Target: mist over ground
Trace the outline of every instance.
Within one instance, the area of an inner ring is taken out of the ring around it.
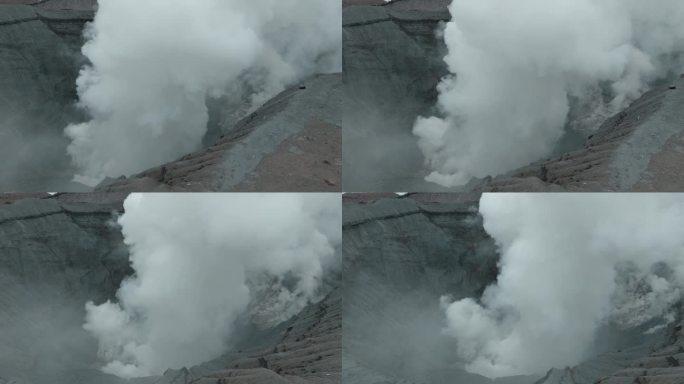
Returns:
[[[80,31],[87,18],[88,12],[68,11],[57,13],[47,11],[37,6],[9,5],[6,0],[1,0],[0,5],[0,94],[0,164],[0,188],[3,192],[14,191],[76,190],[79,186],[69,183],[73,176],[69,157],[65,151],[69,141],[63,134],[63,126],[83,118],[82,114],[72,105],[77,96],[74,83],[78,75],[78,67],[85,63],[79,52],[81,44]]]
[[[380,194],[354,201],[354,196],[345,195],[344,212],[343,276],[344,284],[343,382],[366,384],[383,382],[441,384],[449,382],[476,384],[492,384],[491,379],[465,371],[464,364],[459,358],[456,339],[443,335],[444,315],[440,308],[439,295],[448,292],[459,298],[478,296],[495,278],[497,257],[495,245],[482,228],[481,222],[471,204],[454,201],[443,195],[430,202],[421,201],[421,196],[410,194],[401,198]],[[515,378],[501,383],[532,383],[538,377],[530,377],[519,380]]]
[[[440,186],[424,181],[424,158],[411,131],[417,115],[429,113],[437,98],[436,86],[442,77],[448,73],[442,60],[446,52],[443,41],[434,34],[442,21],[450,19],[445,7],[443,12],[416,10],[407,13],[400,8],[405,0],[384,6],[369,7],[356,5],[364,2],[349,2],[343,13],[344,74],[346,98],[342,107],[345,123],[343,132],[344,138],[343,152],[344,190],[351,191],[435,190]]]
[[[71,142],[68,151],[78,171],[77,180],[93,186],[106,176],[119,177],[170,161],[200,148],[208,124],[207,99],[227,96],[235,101],[234,105],[247,104],[249,109],[259,106],[286,87],[310,75],[341,71],[340,6],[335,2],[310,0],[245,2],[237,0],[193,2],[185,0],[139,2],[131,0],[101,0],[94,21],[85,32],[88,40],[82,51],[91,63],[82,69],[78,81],[79,105],[92,117],[88,122],[69,125],[65,131]],[[126,28],[121,28],[120,20],[126,20]]]
[[[684,16],[684,5],[677,1],[662,1],[655,5],[638,0],[622,1],[562,1],[552,4],[539,0],[517,2],[497,1],[453,0],[449,7],[452,18],[442,33],[449,52],[445,58],[451,75],[444,78],[437,88],[440,94],[434,117],[419,117],[413,129],[431,173],[426,180],[448,187],[464,185],[472,179],[500,175],[550,155],[561,139],[570,132],[586,137],[606,119],[626,107],[656,83],[673,79],[681,73],[684,29],[678,21]]]

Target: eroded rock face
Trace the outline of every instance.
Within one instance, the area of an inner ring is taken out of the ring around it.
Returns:
[[[0,1],[0,161],[3,165],[0,170],[0,188],[3,192],[12,191],[79,190],[78,186],[71,183],[70,160],[65,152],[68,141],[63,134],[64,127],[69,123],[84,118],[74,105],[77,96],[75,82],[84,59],[80,53],[82,43],[81,32],[85,23],[93,18],[94,12],[83,5],[94,2],[80,2],[81,7],[74,9],[63,9],[57,0],[44,2],[34,6],[20,5],[16,2]]]
[[[440,333],[443,326],[439,300],[442,295],[452,295],[456,298],[479,296],[484,288],[496,278],[498,259],[494,243],[484,231],[477,210],[477,200],[450,195],[426,195],[416,194],[401,198],[380,196],[374,200],[372,195],[346,195],[344,204],[343,249],[344,334],[344,382],[359,384],[384,383],[441,383],[452,382],[476,384],[492,383],[489,379],[467,373],[458,361],[454,342]]]
[[[344,189],[348,191],[368,191],[439,190],[440,188],[424,181],[423,158],[418,148],[416,139],[412,134],[413,124],[417,116],[429,113],[435,104],[437,96],[436,87],[442,77],[447,74],[446,66],[442,59],[446,52],[444,44],[436,35],[440,23],[450,18],[445,2],[436,0],[425,2],[401,0],[381,6],[349,6],[343,10],[343,55],[345,84],[344,125]]]
[[[85,382],[111,383],[96,368],[97,345],[81,327],[85,314],[85,303],[90,300],[101,302],[113,297],[122,279],[129,274],[128,253],[118,228],[112,224],[113,214],[122,210],[123,195],[63,195],[37,199],[15,196],[13,200],[5,199],[0,209],[0,322],[0,383],[58,383],[76,383],[78,377],[89,376],[93,380]]]

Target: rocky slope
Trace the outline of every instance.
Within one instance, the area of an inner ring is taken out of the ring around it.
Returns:
[[[668,340],[649,354],[642,356],[631,361],[628,366],[624,368],[603,377],[595,382],[598,384],[676,384],[684,382],[684,369],[680,366],[684,356],[684,340],[682,332],[682,328],[684,325],[681,321],[669,330],[670,336]]]
[[[103,191],[228,191],[241,192],[302,191],[334,192],[341,190],[341,134],[342,120],[339,108],[342,97],[342,76],[337,74],[315,76],[279,94],[262,107],[233,126],[222,128],[223,133],[214,144],[205,149],[183,157],[178,160],[146,171],[133,177],[107,181],[96,189]]]
[[[455,352],[455,342],[440,333],[444,325],[438,298],[448,294],[455,298],[479,297],[485,287],[496,280],[498,258],[496,247],[483,229],[481,219],[477,213],[477,194],[410,194],[403,197],[368,194],[346,194],[344,200],[344,285],[343,382],[358,384],[442,384],[448,382],[475,384],[527,384],[662,383],[684,383],[684,372],[678,367],[684,353],[681,337],[681,323],[659,333],[647,336],[642,331],[622,331],[605,326],[597,332],[596,354],[578,366],[561,369],[551,369],[545,377],[527,377],[505,378],[493,381],[484,377],[467,373]]]
[[[447,6],[450,0],[397,0],[378,6],[348,4],[344,11],[345,117],[349,121],[344,130],[345,191],[384,191],[388,190],[443,191],[447,189],[424,181],[423,160],[411,131],[416,117],[438,112],[433,110],[437,96],[435,87],[447,71],[441,59],[445,53],[443,43],[437,35],[440,23],[450,18]],[[467,186],[453,191],[681,191],[684,187],[684,173],[679,165],[683,162],[684,122],[684,79],[677,79],[673,90],[670,83],[657,86],[629,107],[600,126],[593,135],[586,138],[571,138],[559,145],[555,156],[494,178],[473,181]]]
[[[34,6],[17,4],[13,1],[1,0],[0,5],[0,161],[3,165],[0,169],[0,191],[13,191],[75,190],[79,187],[71,183],[70,161],[66,153],[67,140],[63,135],[63,129],[68,123],[83,118],[73,105],[76,98],[75,82],[79,68],[85,62],[80,53],[81,33],[84,24],[93,17],[93,11],[82,6],[74,9],[63,10],[56,6],[64,1],[46,1]]]
[[[342,0],[342,4],[343,8],[345,7],[357,5],[380,5],[384,3],[384,0]]]
[[[113,299],[122,279],[131,273],[128,262],[128,250],[113,220],[115,214],[121,211],[126,194],[106,193],[31,195],[0,195],[0,327],[0,384],[124,384],[130,382],[99,372],[96,342],[82,328],[85,303],[90,300],[100,302]],[[239,326],[232,351],[203,365],[178,371],[170,370],[161,377],[143,378],[130,381],[135,384],[225,383],[238,384],[270,383],[297,384],[339,384],[341,372],[341,299],[338,277],[332,276],[325,280],[328,294],[319,301],[308,306],[293,318],[273,328],[258,328],[251,319],[245,319]]]
[[[684,357],[684,340],[682,340],[682,323],[681,318],[678,322],[674,323],[664,332],[665,337],[653,337],[648,342],[638,345],[605,353],[595,357],[574,367],[568,367],[564,369],[553,369],[548,372],[545,377],[534,384],[678,384],[684,382],[684,371],[680,366],[680,362]]]

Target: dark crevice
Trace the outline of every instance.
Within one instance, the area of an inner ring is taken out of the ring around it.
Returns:
[[[17,19],[8,21],[0,21],[0,27],[3,26],[7,26],[19,24],[36,21],[41,21],[41,18],[38,16],[33,16],[35,17]]]
[[[343,224],[343,229],[346,228],[354,227],[378,221],[400,218],[415,215],[424,213],[419,209],[416,210],[390,215],[380,216],[351,222]]]
[[[38,214],[18,217],[14,217],[2,220],[0,220],[0,225],[4,225],[18,221],[22,221],[39,219],[51,216],[60,215],[67,213],[63,210],[59,210],[61,211],[56,211]]]
[[[353,221],[343,224],[343,229],[346,228],[356,227],[362,225],[377,221],[389,220],[399,218],[420,214],[424,215],[431,221],[431,217],[437,216],[450,215],[471,215],[473,212],[464,212],[463,210],[459,209],[441,212],[428,211],[422,208],[418,208],[418,209],[400,213],[388,215],[379,216],[371,218]]]
[[[352,23],[344,24],[343,25],[344,28],[349,27],[365,26],[370,25],[378,24],[384,22],[391,22],[394,20],[390,17],[386,17],[388,18],[376,19],[368,21]]]
[[[65,215],[72,219],[78,216],[84,216],[103,215],[110,216],[111,212],[102,211],[100,212],[79,212],[69,211],[62,208],[61,210],[31,215],[22,216],[9,218],[0,220],[0,225],[5,225],[14,222],[21,221],[34,220],[57,215]],[[79,224],[75,222],[76,226]]]

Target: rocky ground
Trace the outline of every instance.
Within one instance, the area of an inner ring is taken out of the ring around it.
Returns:
[[[657,347],[649,354],[643,355],[629,362],[628,366],[624,368],[603,377],[594,383],[599,384],[676,384],[684,382],[684,369],[680,366],[684,356],[684,340],[682,330],[684,325],[681,321],[669,329],[671,337],[662,345]],[[552,380],[548,383],[555,383]]]
[[[122,279],[131,273],[128,261],[128,250],[113,219],[121,210],[126,193],[91,193],[87,194],[24,194],[0,195],[0,333],[0,384],[124,384],[128,382],[100,372],[96,343],[81,327],[84,317],[84,304],[90,300],[97,302],[113,299]],[[274,383],[293,384],[331,384],[340,382],[341,368],[341,299],[338,277],[332,276],[326,283],[328,294],[318,302],[310,305],[293,318],[273,328],[263,329],[247,324],[242,326],[233,348],[224,355],[203,365],[178,371],[170,370],[161,377],[135,379],[130,384],[168,384],[209,383],[242,384]]]
[[[315,76],[291,87],[242,120],[232,118],[234,103],[226,103],[219,99],[208,103],[211,125],[205,141],[205,149],[189,154],[169,163],[127,178],[106,181],[96,189],[105,191],[341,191],[341,114],[339,110],[342,88],[341,74]],[[82,32],[85,23],[93,19],[97,0],[0,0],[0,162],[5,164],[0,171],[0,191],[86,191],[91,189],[71,181],[74,174],[66,149],[69,143],[62,131],[70,123],[82,121],[87,117],[74,106],[77,98],[75,81],[80,68],[87,62],[80,52],[83,43]]]
[[[384,0],[342,0],[343,8],[345,7],[359,5],[380,5],[384,3]]]
[[[141,380],[140,384],[156,383],[165,384],[290,384],[333,384],[340,383],[341,371],[341,336],[342,300],[339,289],[334,289],[327,297],[318,303],[307,307],[294,318],[274,329],[244,338],[233,351],[214,361],[190,369],[186,372],[170,370],[155,381]]]
[[[342,76],[337,74],[315,76],[273,98],[262,107],[237,123],[234,127],[226,128],[216,143],[201,151],[185,156],[178,160],[149,170],[133,177],[107,181],[96,189],[102,191],[214,191],[257,192],[291,191],[312,192],[333,192],[341,190],[341,134],[342,120],[339,108],[342,98]]]
[[[483,229],[481,219],[477,213],[478,196],[474,194],[411,194],[401,197],[384,194],[366,194],[346,194],[344,198],[343,321],[343,382],[358,384],[440,384],[449,382],[475,384],[606,384],[671,384],[684,382],[684,371],[679,367],[684,354],[681,322],[677,322],[661,333],[650,336],[632,332],[606,329],[599,332],[597,343],[602,350],[578,366],[561,369],[550,369],[544,377],[518,377],[493,380],[467,373],[455,352],[455,344],[441,333],[444,319],[440,316],[439,297],[448,294],[454,298],[479,297],[485,287],[495,281],[498,271],[496,246]]]
[[[396,0],[386,4],[372,6],[349,3],[343,12],[346,115],[349,122],[344,131],[345,191],[385,191],[389,190],[442,191],[446,189],[422,180],[427,173],[423,166],[423,160],[411,131],[416,116],[432,114],[437,95],[435,87],[447,71],[441,59],[445,54],[443,43],[437,35],[441,22],[449,20],[448,0]],[[657,87],[596,129],[595,133],[563,150],[553,157],[494,178],[473,181],[467,186],[452,191],[680,191],[684,186],[684,172],[679,165],[684,161],[684,79],[677,79],[673,90],[669,82]],[[566,143],[560,143],[558,149],[567,147]]]

